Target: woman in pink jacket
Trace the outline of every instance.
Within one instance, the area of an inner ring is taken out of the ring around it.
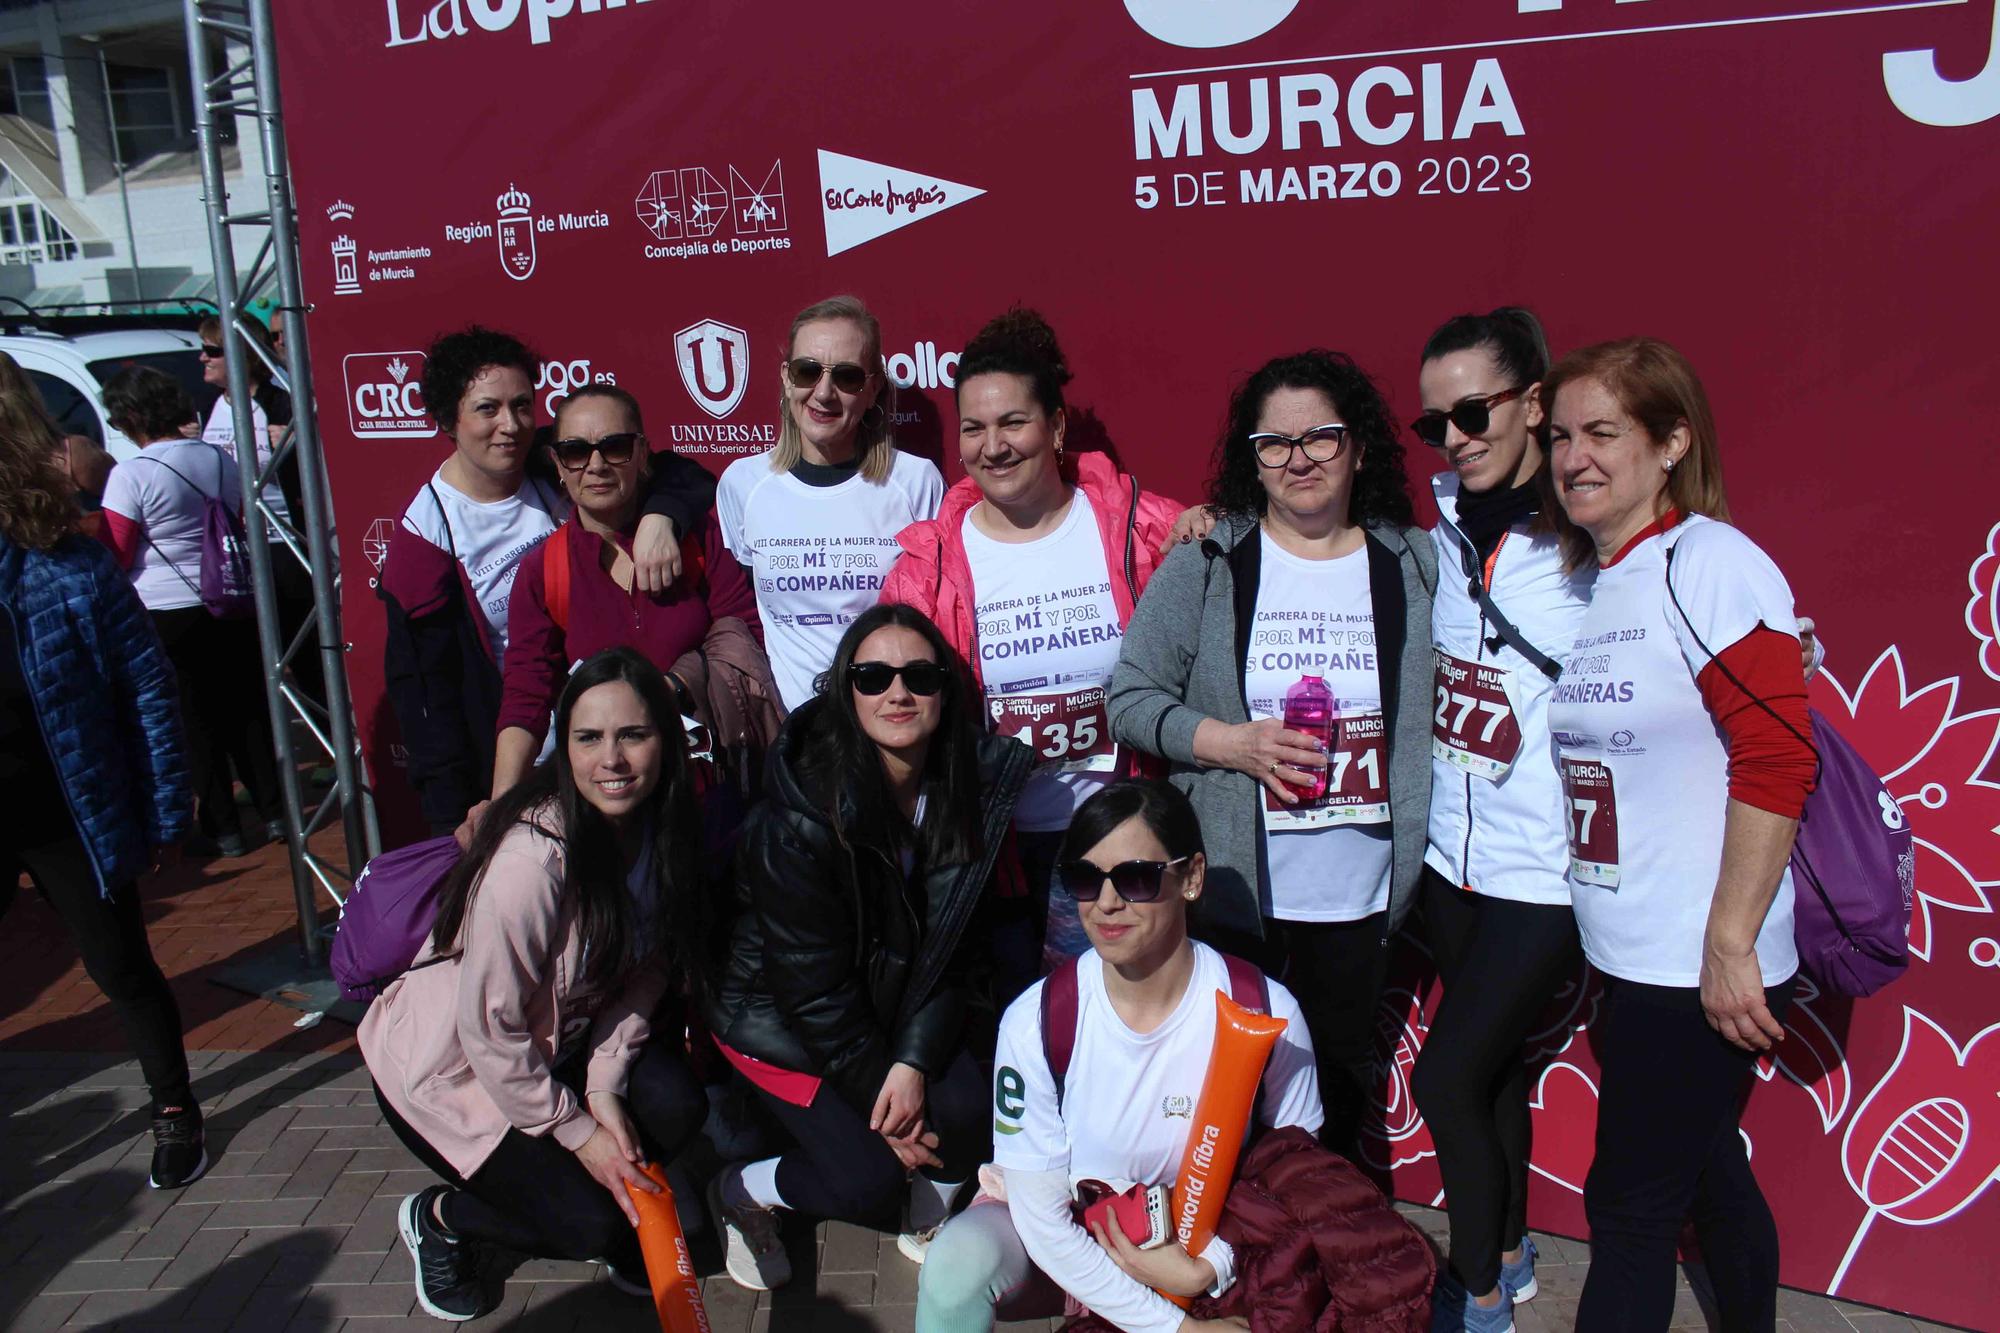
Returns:
[[[948,490],[937,518],[912,524],[897,536],[903,552],[885,580],[881,601],[909,603],[929,616],[967,661],[985,697],[987,722],[995,732],[1015,736],[1037,752],[1038,767],[1021,796],[1014,823],[1031,900],[1027,925],[1049,963],[1079,955],[1088,945],[1074,911],[1060,902],[1052,912],[1050,888],[1057,852],[1077,806],[1115,779],[1133,773],[1136,754],[1115,745],[1105,718],[1105,687],[1116,664],[1125,627],[1166,543],[1181,506],[1142,489],[1100,452],[1064,453],[1067,421],[1062,388],[1072,377],[1053,330],[1035,311],[1016,308],[991,321],[966,345],[958,370],[959,454],[968,476]],[[1019,960],[1015,990],[1033,980],[1034,965]],[[1014,949],[1032,958],[1036,945]]]
[[[571,677],[557,705],[555,755],[493,804],[441,895],[434,931],[410,970],[374,1001],[357,1033],[386,1119],[396,1136],[445,1181],[406,1197],[399,1212],[400,1233],[413,1258],[419,1304],[434,1317],[462,1322],[483,1312],[477,1252],[489,1243],[534,1256],[603,1261],[617,1286],[647,1291],[627,1185],[657,1193],[638,1165],[670,1159],[700,1129],[707,1103],[668,1026],[652,1044],[652,1016],[678,980],[700,975],[695,963],[712,936],[708,894],[701,890],[702,834],[683,730],[662,673],[631,648],[615,648],[588,659]]]

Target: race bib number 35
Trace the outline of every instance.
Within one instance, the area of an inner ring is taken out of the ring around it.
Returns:
[[[1337,721],[1328,756],[1327,791],[1319,799],[1288,806],[1265,788],[1266,827],[1268,831],[1311,829],[1345,823],[1379,824],[1389,821],[1385,725],[1381,713],[1346,714]]]
[[[1100,686],[1070,692],[999,696],[988,699],[987,706],[994,733],[1019,739],[1035,750],[1039,763],[1049,771],[1111,773],[1117,768],[1116,748],[1110,736],[1105,709],[1105,690]]]
[[[1599,762],[1565,756],[1561,760],[1561,774],[1570,816],[1569,842],[1571,876],[1577,883],[1615,890],[1619,884],[1619,847],[1615,788],[1611,768]]]
[[[1432,750],[1434,757],[1486,780],[1498,782],[1508,773],[1522,744],[1522,733],[1511,694],[1512,672],[1495,664],[1466,661],[1439,650],[1435,656],[1435,710],[1433,720]]]

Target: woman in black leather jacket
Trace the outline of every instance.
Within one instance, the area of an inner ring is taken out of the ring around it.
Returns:
[[[707,1019],[724,1054],[743,1073],[796,1142],[782,1157],[728,1167],[715,1184],[710,1205],[725,1228],[727,1269],[738,1284],[765,1291],[790,1277],[775,1225],[776,1208],[881,1226],[894,1225],[909,1172],[920,1171],[906,1252],[921,1253],[922,1233],[942,1220],[951,1196],[988,1155],[987,1087],[962,1041],[973,922],[988,888],[1032,754],[1017,741],[985,735],[978,727],[978,696],[959,657],[925,616],[905,605],[871,607],[848,628],[815,697],[792,714],[769,761],[767,801],[751,815],[739,846],[739,910]]]

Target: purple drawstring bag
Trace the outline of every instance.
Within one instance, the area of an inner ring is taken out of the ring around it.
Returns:
[[[380,854],[370,861],[356,880],[343,908],[330,956],[330,968],[344,998],[366,1004],[409,969],[429,936],[436,919],[439,891],[464,854],[454,836],[445,835]]]
[[[1819,755],[1818,783],[1805,805],[1791,858],[1795,901],[1794,935],[1801,966],[1827,990],[1854,997],[1870,995],[1906,970],[1914,885],[1914,833],[1897,802],[1868,764],[1816,709],[1811,712],[1812,742]]]

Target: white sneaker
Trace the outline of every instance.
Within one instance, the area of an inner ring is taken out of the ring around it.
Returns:
[[[740,1168],[727,1168],[709,1184],[708,1197],[711,1218],[724,1240],[726,1273],[741,1287],[755,1291],[771,1291],[789,1282],[792,1272],[779,1235],[777,1211],[754,1204],[742,1190]]]
[[[944,1226],[940,1223],[921,1230],[899,1233],[897,1240],[897,1249],[903,1256],[919,1266],[924,1264],[929,1246]]]
[[[617,1290],[629,1296],[642,1297],[651,1297],[653,1293],[643,1269],[635,1276],[629,1275],[615,1266],[608,1260],[600,1258],[598,1262],[608,1283]]]

